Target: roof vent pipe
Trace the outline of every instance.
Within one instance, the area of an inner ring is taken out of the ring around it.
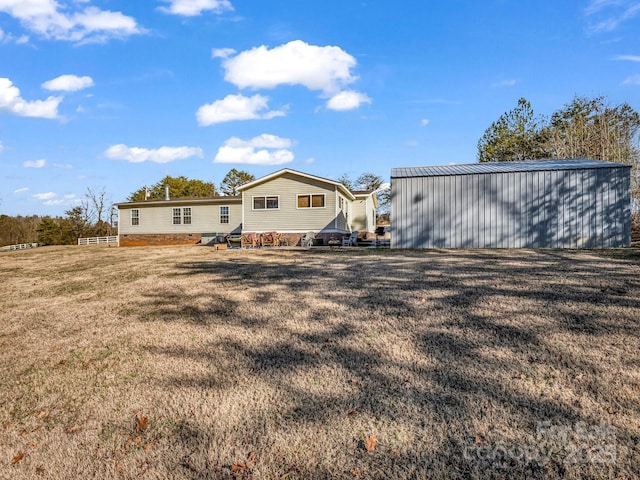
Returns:
[[[165,200],[170,200],[169,187],[168,185],[165,185]]]

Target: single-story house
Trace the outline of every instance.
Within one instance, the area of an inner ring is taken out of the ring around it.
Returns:
[[[331,239],[358,231],[362,237],[374,236],[377,201],[375,192],[351,191],[339,182],[285,168],[241,186],[238,190],[241,195],[234,197],[219,197],[188,199],[170,199],[170,194],[163,200],[129,202],[117,204],[118,212],[118,233],[120,246],[205,243],[228,234],[257,234],[277,232],[285,244],[298,245],[307,232],[314,232],[317,243],[327,242]]]
[[[621,247],[630,245],[630,169],[628,165],[584,159],[568,159],[399,168],[391,170],[392,219],[391,248],[590,248]]]
[[[119,246],[166,245],[194,244],[202,242],[207,243],[216,236],[241,232],[242,204],[241,197],[220,196],[207,198],[153,200],[130,202],[117,204]]]

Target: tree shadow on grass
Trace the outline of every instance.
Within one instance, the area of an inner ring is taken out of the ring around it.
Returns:
[[[623,391],[609,384],[611,368],[580,352],[613,336],[627,336],[637,346],[638,269],[623,263],[616,265],[597,257],[557,253],[516,251],[495,253],[466,252],[395,255],[284,255],[276,261],[269,257],[249,256],[240,260],[180,264],[176,278],[247,287],[249,300],[271,305],[273,316],[250,316],[240,302],[230,302],[229,316],[205,305],[195,310],[196,324],[204,329],[228,323],[246,328],[255,341],[248,345],[230,335],[212,339],[202,347],[169,346],[149,350],[163,361],[173,358],[212,362],[233,359],[228,372],[164,377],[160,384],[169,391],[189,386],[224,400],[257,396],[255,407],[221,426],[213,416],[208,420],[219,429],[190,422],[173,438],[179,450],[188,454],[193,475],[198,478],[230,476],[229,461],[211,451],[229,445],[256,449],[263,463],[255,469],[268,478],[293,472],[291,478],[354,478],[426,477],[443,478],[609,478],[640,475],[640,469],[631,456],[640,435],[632,420],[639,414],[636,398],[609,398]],[[588,425],[615,424],[616,462],[570,461],[571,441],[537,437],[543,422],[572,431],[581,421]],[[352,422],[353,433],[325,437],[328,451],[340,444],[348,451],[332,454],[341,464],[299,453],[296,447],[283,451],[275,447],[273,437],[284,435],[303,442],[303,432],[347,428]],[[160,318],[170,322],[184,320],[171,312],[183,311],[198,299],[182,295],[177,299],[162,292],[148,300]],[[375,453],[364,452],[361,445],[366,426],[380,430],[385,442]],[[285,321],[291,305],[303,313],[307,331]],[[516,457],[514,451],[528,447],[544,456],[531,459]],[[559,349],[556,338],[566,338],[571,349]],[[393,341],[400,342],[410,353],[397,352]],[[624,286],[625,291],[603,289],[603,285]],[[393,435],[412,437],[412,441],[393,440]],[[247,377],[247,385],[238,384],[236,376]],[[606,416],[612,404],[619,410]],[[584,374],[585,381],[573,379]]]

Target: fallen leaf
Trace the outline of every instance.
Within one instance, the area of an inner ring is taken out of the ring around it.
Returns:
[[[67,360],[65,359],[61,360],[58,363],[58,365],[65,365],[67,362]]]
[[[358,415],[358,412],[354,410],[352,410],[347,413],[348,418],[349,417],[353,417]]]
[[[136,432],[142,432],[148,425],[149,420],[147,416],[140,417],[140,415],[137,419]]]
[[[242,463],[236,463],[231,466],[231,472],[233,473],[242,474],[246,473],[250,471],[257,457],[257,453],[253,451],[249,453],[246,461]]]
[[[371,435],[365,439],[365,447],[368,453],[374,451],[377,443],[377,440],[375,436]]]
[[[357,468],[352,468],[350,471],[351,475],[355,478],[357,479],[361,479],[362,477],[361,473],[360,472]]]
[[[486,440],[484,436],[481,434],[477,434],[475,438],[475,443],[476,445],[480,445],[484,444]]]
[[[25,458],[26,454],[27,453],[21,452],[18,453],[18,454],[13,457],[11,464],[14,465],[16,464]]]
[[[145,445],[144,450],[147,452],[151,451],[153,447],[153,444],[152,443],[148,443],[150,444]]]
[[[64,428],[64,433],[69,434],[73,434],[77,433],[81,431],[81,427],[77,426],[68,426]]]
[[[36,416],[36,418],[41,419],[49,416],[49,410],[45,410],[47,409],[40,411]]]

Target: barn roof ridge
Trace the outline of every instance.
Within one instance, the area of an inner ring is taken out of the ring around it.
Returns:
[[[582,158],[575,159],[553,159],[504,162],[494,162],[467,164],[457,164],[391,168],[391,178],[462,175],[540,171],[565,170],[605,168],[631,168],[625,164]]]

